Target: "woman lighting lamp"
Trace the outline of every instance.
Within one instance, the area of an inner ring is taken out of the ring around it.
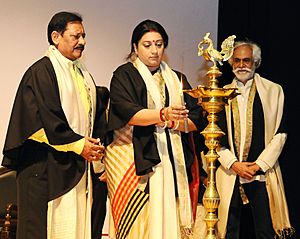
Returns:
[[[104,159],[106,170],[111,212],[113,220],[114,238],[153,238],[157,239],[168,238],[188,238],[191,234],[191,230],[193,222],[192,211],[189,189],[189,183],[191,179],[190,168],[194,159],[194,152],[189,140],[191,132],[203,129],[202,110],[195,99],[185,94],[185,105],[182,105],[180,96],[181,84],[181,78],[184,89],[191,88],[184,75],[172,69],[162,60],[168,44],[168,35],[160,24],[151,20],[146,20],[139,23],[132,32],[131,51],[127,58],[128,62],[120,66],[114,71],[110,86],[110,97],[108,131],[111,136]],[[187,120],[187,129],[189,133],[185,133],[185,120]]]

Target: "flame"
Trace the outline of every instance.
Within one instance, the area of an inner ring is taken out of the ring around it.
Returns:
[[[180,94],[181,105],[183,105],[184,107],[185,104],[183,90],[183,84],[182,75],[181,73],[180,82],[180,90],[179,94]]]
[[[184,93],[182,92],[183,88],[183,84],[182,75],[181,73],[180,82],[180,93]]]

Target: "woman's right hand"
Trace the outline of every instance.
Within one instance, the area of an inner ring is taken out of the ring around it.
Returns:
[[[188,116],[189,111],[185,106],[179,105],[172,105],[174,106],[169,106],[165,108],[164,109],[164,115],[167,121],[168,120],[172,121],[181,120],[189,117]]]

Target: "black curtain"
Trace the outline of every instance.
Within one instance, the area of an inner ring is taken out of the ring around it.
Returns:
[[[299,121],[300,105],[298,96],[300,96],[300,87],[298,87],[300,80],[299,74],[300,68],[298,65],[300,59],[298,37],[298,21],[297,14],[300,15],[298,9],[296,0],[286,1],[258,0],[219,0],[218,33],[218,41],[217,46],[220,47],[223,40],[232,34],[236,35],[236,40],[240,40],[249,39],[259,44],[262,50],[262,65],[256,70],[260,75],[279,84],[283,87],[285,93],[288,127],[288,138],[282,156],[279,161],[282,171],[291,222],[297,231],[293,238],[300,238],[299,214],[300,210],[300,205],[298,197],[300,171],[299,167],[300,155],[300,138]],[[226,62],[223,67],[219,67],[223,74],[219,79],[221,86],[230,83],[233,78],[233,74],[229,66]]]

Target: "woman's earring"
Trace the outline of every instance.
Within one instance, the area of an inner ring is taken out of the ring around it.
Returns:
[[[132,52],[131,57],[132,60],[135,60],[137,58],[137,54],[134,50],[134,52]]]

